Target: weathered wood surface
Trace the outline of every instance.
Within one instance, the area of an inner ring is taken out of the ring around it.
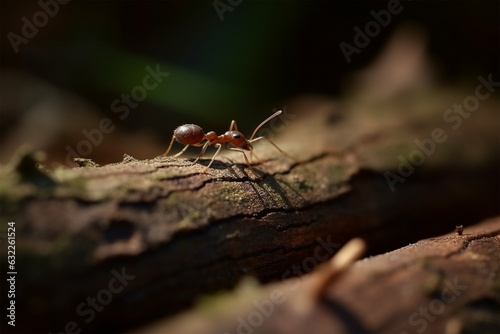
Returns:
[[[260,286],[250,281],[245,281],[232,293],[214,295],[201,301],[195,309],[172,318],[159,321],[154,324],[139,328],[131,332],[144,334],[167,333],[195,334],[244,333],[304,334],[313,333],[401,333],[457,334],[464,333],[497,333],[500,328],[500,216],[465,229],[464,234],[460,236],[455,233],[424,240],[385,254],[360,260],[349,267],[336,281],[332,282],[321,299],[314,298],[314,281],[319,271],[291,280]]]
[[[126,156],[123,162],[108,165],[46,171],[33,167],[33,160],[28,156],[1,168],[2,221],[16,221],[19,319],[32,319],[19,323],[19,330],[63,332],[66,323],[73,321],[84,331],[118,331],[182,309],[190,304],[198,295],[234,286],[243,275],[253,275],[264,281],[280,279],[290,265],[308,256],[317,245],[317,238],[341,244],[357,235],[368,240],[371,252],[389,250],[420,238],[452,230],[456,224],[469,224],[498,213],[498,101],[493,98],[482,102],[480,108],[455,131],[443,119],[443,112],[455,101],[461,101],[470,91],[436,90],[388,100],[376,101],[354,98],[339,102],[307,97],[289,104],[286,112],[294,117],[283,130],[275,132],[277,144],[302,162],[295,163],[277,154],[273,147],[264,143],[256,147],[256,154],[264,162],[254,167],[264,180],[259,181],[249,172],[239,154],[229,154],[217,161],[207,173],[200,174],[208,160],[194,166],[186,159],[158,158],[142,161]],[[413,140],[429,138],[435,128],[442,128],[447,137],[404,182],[395,185],[395,192],[391,191],[384,176],[385,171],[398,172],[400,154],[406,159],[417,148]],[[136,277],[89,321],[76,311],[79,305],[108,286],[113,270],[122,271]]]

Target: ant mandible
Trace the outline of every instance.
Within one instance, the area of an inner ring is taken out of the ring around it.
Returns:
[[[199,147],[203,146],[200,154],[193,163],[194,164],[203,156],[208,146],[214,146],[218,148],[207,167],[201,173],[205,173],[209,168],[220,151],[223,145],[228,150],[240,152],[242,153],[248,166],[254,175],[259,179],[262,179],[253,169],[244,151],[250,151],[252,157],[253,152],[253,148],[252,144],[261,140],[265,140],[272,144],[277,150],[290,159],[297,162],[297,160],[286,153],[282,150],[272,141],[268,138],[264,136],[253,138],[259,129],[265,124],[282,113],[280,109],[265,120],[256,127],[248,141],[243,134],[238,131],[236,121],[232,120],[229,130],[223,134],[218,136],[213,130],[205,134],[203,130],[200,126],[193,124],[187,124],[177,127],[174,132],[172,139],[168,148],[162,156],[166,157],[170,151],[175,139],[182,144],[186,145],[181,151],[172,157],[177,157],[183,154],[189,146]],[[228,142],[235,147],[227,147]]]

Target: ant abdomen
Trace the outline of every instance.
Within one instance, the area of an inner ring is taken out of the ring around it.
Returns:
[[[174,135],[178,142],[187,145],[194,145],[200,143],[204,138],[204,133],[203,129],[199,126],[194,124],[186,124],[181,126],[180,126],[174,131]]]

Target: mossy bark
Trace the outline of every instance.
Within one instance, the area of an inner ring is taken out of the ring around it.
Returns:
[[[50,171],[35,166],[35,158],[28,154],[1,169],[2,221],[16,221],[19,319],[32,319],[21,323],[19,328],[28,331],[62,331],[66,323],[73,320],[85,331],[118,331],[185,308],[199,295],[234,286],[244,275],[254,275],[262,281],[278,280],[289,267],[309,256],[320,238],[341,244],[355,236],[366,238],[372,252],[389,250],[420,238],[452,230],[455,225],[467,225],[498,213],[498,101],[484,101],[478,111],[455,130],[442,120],[443,112],[450,104],[439,97],[448,94],[459,100],[463,94],[446,91],[436,91],[389,101],[347,100],[341,103],[320,99],[302,99],[288,105],[287,112],[295,117],[286,127],[274,134],[277,144],[301,162],[294,162],[279,154],[271,145],[260,144],[254,149],[262,162],[253,166],[263,180],[257,180],[238,154],[232,153],[216,161],[206,173],[201,173],[208,161],[193,165],[190,159],[158,158],[140,161],[126,155],[122,162],[103,166],[80,160],[83,167]],[[113,270],[123,270],[134,277],[91,321],[77,312],[77,307],[109,285]],[[431,138],[435,128],[442,128],[447,139],[434,145],[433,151],[407,176],[401,176],[400,156],[409,161],[418,149],[414,141]],[[403,180],[390,189],[385,172],[397,173]]]

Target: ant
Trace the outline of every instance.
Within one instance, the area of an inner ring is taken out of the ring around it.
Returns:
[[[172,139],[168,148],[162,156],[166,157],[169,153],[175,139],[180,143],[186,145],[181,151],[172,157],[177,157],[183,154],[189,146],[199,147],[203,146],[200,154],[193,163],[194,164],[203,156],[208,146],[214,146],[218,148],[207,167],[201,173],[205,173],[209,168],[221,150],[223,143],[226,150],[237,151],[242,153],[248,166],[254,175],[259,179],[262,178],[254,171],[244,151],[250,151],[252,158],[253,152],[253,148],[252,144],[261,140],[265,140],[272,144],[277,150],[290,159],[296,162],[298,161],[286,153],[282,150],[273,142],[269,138],[262,136],[255,138],[254,137],[258,130],[265,124],[282,113],[282,110],[279,110],[265,120],[256,127],[248,141],[243,134],[238,131],[236,121],[232,120],[229,130],[223,134],[218,136],[213,130],[205,134],[203,130],[200,126],[193,124],[187,124],[177,127],[174,132]],[[235,147],[227,147],[228,142]]]

